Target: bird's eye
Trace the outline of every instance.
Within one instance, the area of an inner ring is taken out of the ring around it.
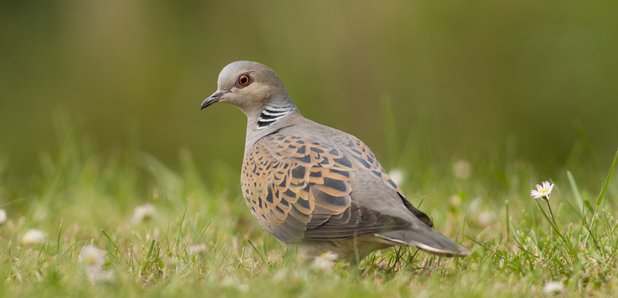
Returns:
[[[251,84],[252,81],[250,76],[246,74],[242,74],[244,75],[240,75],[237,80],[237,87],[239,88],[243,88]]]

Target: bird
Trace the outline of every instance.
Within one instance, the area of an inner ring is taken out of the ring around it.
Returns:
[[[224,66],[218,77],[216,91],[200,103],[202,110],[216,103],[228,103],[238,108],[246,115],[247,121],[244,154],[241,172],[242,195],[251,213],[257,220],[260,226],[286,245],[297,247],[299,255],[305,258],[313,258],[328,252],[337,255],[339,260],[356,263],[375,250],[398,246],[414,246],[421,250],[435,255],[452,257],[469,255],[470,251],[433,229],[433,223],[429,216],[410,203],[396,183],[389,176],[369,147],[355,136],[305,118],[292,101],[282,81],[274,71],[261,63],[249,61],[236,61]]]

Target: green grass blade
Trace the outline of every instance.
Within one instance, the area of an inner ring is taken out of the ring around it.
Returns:
[[[584,201],[574,178],[571,172],[567,170],[567,175],[571,189],[574,195],[577,202],[578,207],[580,214],[584,221],[585,221],[585,217],[584,216],[585,212]]]
[[[103,230],[101,231],[104,237],[112,247],[114,250],[112,256],[117,259],[122,255],[118,246],[113,240],[111,236],[104,230]]]
[[[618,150],[617,150],[614,157],[613,161],[607,176],[604,182],[601,192],[598,197],[596,205],[596,209],[598,209],[603,202],[610,182],[613,174],[615,170],[616,164],[618,160]]]

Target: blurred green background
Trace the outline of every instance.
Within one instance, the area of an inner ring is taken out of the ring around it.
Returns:
[[[200,102],[215,90],[219,69],[234,60],[255,60],[271,66],[280,75],[304,116],[354,134],[367,142],[390,167],[397,163],[388,152],[406,155],[412,150],[433,161],[514,151],[517,156],[548,168],[570,164],[596,164],[605,169],[618,144],[618,2],[614,1],[252,1],[79,1],[3,1],[0,5],[0,158],[15,173],[36,173],[40,167],[40,153],[57,151],[55,118],[66,117],[102,151],[133,144],[169,164],[176,164],[180,150],[188,147],[201,167],[220,160],[238,169],[243,153],[245,117],[230,106],[218,105],[200,113]]]

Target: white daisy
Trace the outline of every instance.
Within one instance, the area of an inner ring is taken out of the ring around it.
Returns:
[[[197,255],[202,253],[206,251],[207,249],[207,245],[205,244],[191,244],[193,245],[189,245],[186,249],[186,253],[189,255]]]
[[[533,198],[537,199],[544,198],[548,198],[552,191],[554,186],[554,184],[549,182],[550,181],[544,181],[543,180],[542,185],[536,184],[536,190],[532,189],[530,194]]]
[[[477,222],[483,227],[485,227],[489,225],[494,221],[495,217],[494,213],[487,211],[481,211],[477,218]]]
[[[148,203],[143,205],[138,206],[134,209],[134,213],[132,218],[132,222],[135,224],[141,223],[142,221],[153,218],[156,212],[155,208],[152,204]]]
[[[330,271],[338,257],[338,255],[337,254],[330,251],[328,251],[323,253],[319,256],[314,258],[312,265],[313,268],[325,271]]]
[[[87,245],[82,248],[78,256],[78,261],[84,264],[88,267],[102,268],[105,262],[106,252],[93,245]]]
[[[463,160],[459,160],[453,164],[452,169],[454,176],[457,178],[464,180],[470,177],[472,170],[472,166],[469,161]]]
[[[0,225],[4,224],[7,220],[7,215],[5,210],[4,209],[0,209]]]
[[[559,294],[564,292],[565,288],[564,284],[560,281],[548,281],[544,286],[543,291],[547,294]]]
[[[25,245],[34,244],[38,244],[43,243],[46,239],[47,238],[47,234],[43,231],[34,229],[29,229],[23,236],[21,240],[22,244],[27,244]]]
[[[86,273],[89,279],[92,283],[101,282],[111,281],[115,278],[113,272],[103,269],[105,263],[106,257],[106,252],[98,247],[91,245],[86,246],[82,247],[78,256],[78,262],[84,264]]]

